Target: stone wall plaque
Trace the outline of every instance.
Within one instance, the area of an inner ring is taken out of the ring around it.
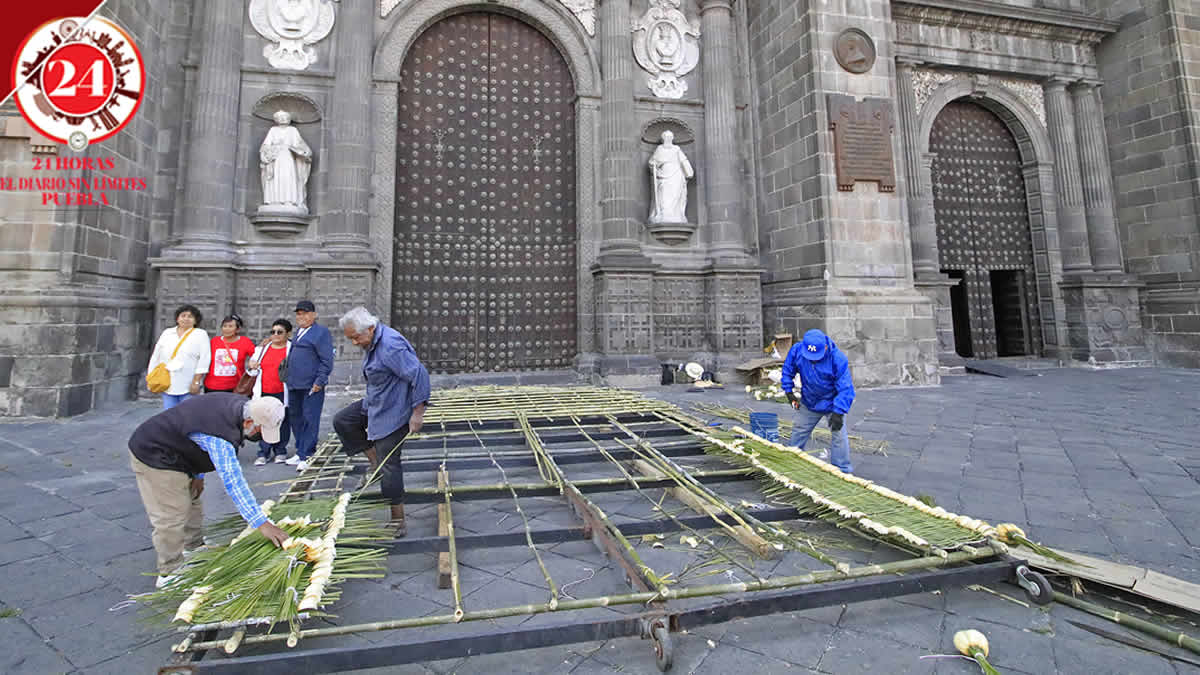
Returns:
[[[892,139],[893,125],[892,104],[888,99],[872,98],[856,101],[854,97],[832,93],[827,97],[830,125],[834,138],[834,151],[838,190],[843,191],[853,191],[855,181],[876,181],[881,192],[893,192],[895,188],[895,176]]]

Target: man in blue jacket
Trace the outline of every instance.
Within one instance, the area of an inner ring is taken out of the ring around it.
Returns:
[[[848,431],[845,426],[844,417],[852,405],[855,394],[848,360],[831,339],[820,330],[814,329],[806,332],[801,342],[792,346],[782,367],[782,387],[797,414],[791,437],[794,445],[803,449],[816,425],[828,414],[832,434],[831,451],[831,463],[845,473],[851,473],[853,469],[849,452]],[[800,377],[801,391],[799,400],[793,393],[794,379],[797,373]]]
[[[299,472],[307,469],[309,458],[314,454],[319,432],[319,427],[325,396],[325,390],[334,362],[334,349],[330,330],[316,321],[318,317],[314,303],[308,300],[302,300],[297,303],[295,310],[297,329],[292,341],[292,348],[288,357],[287,386],[289,390],[289,421],[294,434],[297,452],[287,463],[295,466]]]

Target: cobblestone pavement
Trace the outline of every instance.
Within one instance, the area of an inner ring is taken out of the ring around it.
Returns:
[[[907,493],[932,495],[940,506],[994,522],[1016,522],[1038,540],[1200,582],[1200,424],[1200,372],[1158,369],[1103,371],[1064,369],[1009,380],[973,375],[947,379],[942,387],[862,391],[847,419],[853,434],[889,440],[887,455],[856,455],[856,473]],[[144,627],[122,600],[152,587],[149,527],[126,462],[126,439],[135,426],[158,409],[148,401],[62,420],[0,423],[0,673],[149,673],[165,662],[173,636]],[[959,659],[919,659],[923,655],[954,652],[949,638],[955,630],[975,626],[991,640],[994,663],[1005,673],[1200,673],[1198,669],[1104,640],[1065,622],[1084,615],[1059,605],[1045,612],[1022,607],[987,593],[953,590],[727,623],[676,637],[677,673],[973,673],[974,665]],[[648,643],[625,639],[405,666],[378,672],[417,673],[655,673]],[[388,578],[351,584],[337,610],[344,622],[444,612],[445,595],[433,588],[430,556],[393,556]],[[540,574],[523,556],[501,552],[462,556],[465,602],[478,607],[538,600]],[[581,578],[598,566],[592,544],[569,541],[546,555],[556,580]],[[698,400],[746,404],[742,391],[688,393],[680,385],[647,390],[683,404]],[[242,463],[252,483],[291,476],[290,466],[252,467],[253,453],[243,450]],[[214,516],[233,510],[216,481],[206,492],[207,513]],[[615,573],[605,568],[570,591],[584,597],[592,583],[619,589]],[[529,510],[543,527],[566,524],[565,515],[547,505]],[[411,532],[432,535],[432,509],[413,509]],[[382,633],[344,638],[341,645],[379,643],[396,637]],[[327,402],[327,417],[349,399],[343,394]],[[278,493],[278,487],[254,486],[261,499]],[[518,616],[496,623],[508,627],[527,620]],[[997,586],[997,590],[1021,598],[1015,587]],[[760,403],[758,409],[783,411],[777,404]],[[552,617],[527,618],[532,626]]]

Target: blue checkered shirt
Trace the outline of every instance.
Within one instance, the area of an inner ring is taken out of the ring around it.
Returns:
[[[192,433],[187,436],[208,453],[227,493],[234,503],[238,511],[251,527],[256,528],[267,522],[268,518],[262,511],[256,499],[245,480],[240,467],[234,447],[227,441],[221,438],[199,433]]]

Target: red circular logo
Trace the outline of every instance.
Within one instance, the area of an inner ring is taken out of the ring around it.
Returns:
[[[42,134],[78,150],[114,135],[133,117],[144,95],[146,76],[141,54],[128,34],[109,19],[97,16],[88,19],[80,17],[60,19],[43,24],[27,37],[18,51],[12,67],[13,80],[17,87],[15,99],[24,117]]]

